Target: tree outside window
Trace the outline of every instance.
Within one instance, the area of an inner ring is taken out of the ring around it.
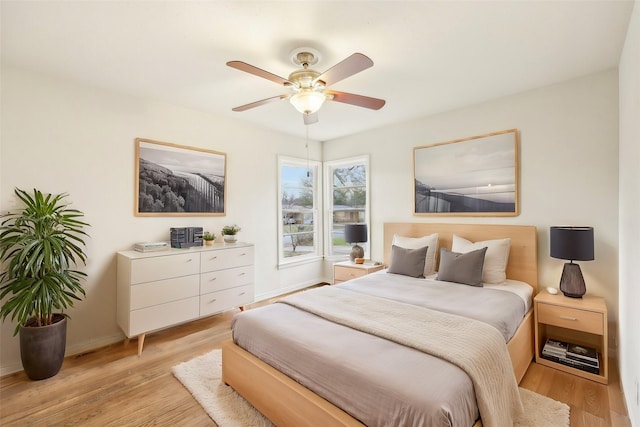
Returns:
[[[351,244],[344,240],[344,225],[348,223],[368,223],[369,214],[368,191],[368,155],[356,158],[334,161],[325,163],[326,185],[327,190],[326,205],[328,206],[327,233],[331,243],[327,249],[327,255],[334,256],[347,255],[351,250]],[[365,245],[366,252],[368,247]]]

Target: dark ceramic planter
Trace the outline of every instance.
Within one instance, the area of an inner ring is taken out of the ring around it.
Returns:
[[[59,371],[62,365],[65,353],[66,343],[67,318],[59,314],[54,314],[54,321],[56,322],[51,325],[35,327],[27,326],[20,327],[20,346],[22,365],[28,377],[33,380],[42,380],[56,375]]]

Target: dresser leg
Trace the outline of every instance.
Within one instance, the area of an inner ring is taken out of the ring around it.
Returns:
[[[143,333],[138,335],[138,356],[140,356],[142,354],[145,336],[145,333]]]

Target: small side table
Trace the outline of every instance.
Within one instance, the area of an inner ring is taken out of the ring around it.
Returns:
[[[366,262],[363,264],[359,264],[349,261],[334,263],[334,284],[336,284],[372,273],[383,269],[385,267],[381,264],[376,265],[370,262]]]
[[[566,297],[560,293],[556,295],[549,294],[546,290],[542,290],[534,299],[536,363],[566,372],[604,384],[608,384],[608,349],[607,326],[607,308],[603,298],[590,295],[585,295],[579,299]],[[600,356],[600,369],[598,374],[588,372],[543,358],[542,350],[548,338],[555,339],[575,344],[594,347]]]

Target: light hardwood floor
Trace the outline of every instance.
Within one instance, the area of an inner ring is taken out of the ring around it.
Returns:
[[[223,341],[230,338],[230,319],[236,312],[232,311],[159,332],[147,336],[142,356],[138,357],[136,340],[126,341],[84,354],[67,357],[58,376],[42,381],[30,381],[23,372],[0,377],[0,426],[144,426],[148,425],[197,426],[216,426],[206,413],[171,373],[172,366],[220,347]],[[571,409],[571,426],[630,426],[621,394],[616,363],[611,364],[609,386],[600,384],[532,363],[520,386],[569,404]]]

